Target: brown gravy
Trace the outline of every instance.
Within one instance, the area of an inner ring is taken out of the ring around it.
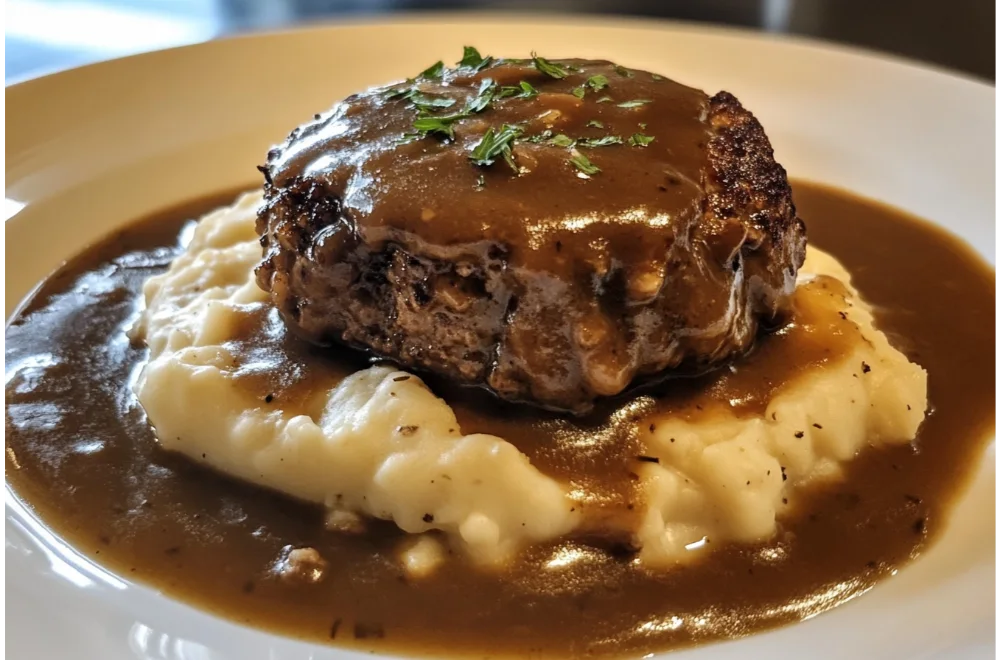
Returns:
[[[929,371],[931,411],[914,445],[867,452],[849,466],[846,481],[806,497],[770,543],[719,549],[701,563],[661,574],[646,573],[615,554],[570,542],[537,548],[498,579],[456,562],[429,579],[408,583],[392,557],[400,536],[388,524],[361,538],[324,532],[321,510],[223,477],[157,449],[152,433],[127,387],[143,355],[124,339],[143,279],[165,268],[176,251],[176,234],[184,221],[232,199],[232,194],[173,210],[134,226],[95,246],[51,277],[7,328],[6,475],[16,492],[43,520],[81,551],[126,578],[140,580],[230,619],[304,638],[394,652],[472,655],[526,655],[639,654],[708,640],[736,637],[815,614],[864,591],[895,568],[921,553],[942,527],[948,509],[994,428],[994,272],[966,247],[942,231],[899,211],[828,188],[798,181],[794,194],[812,243],[834,254],[849,268],[861,293],[879,309],[878,320],[899,348]],[[457,407],[463,430],[539,436],[568,423],[556,416],[489,411],[474,396],[461,396],[429,383]],[[291,585],[271,577],[268,568],[287,545],[317,547],[334,569],[319,586]],[[628,444],[602,442],[596,453],[570,452],[582,474],[598,475],[602,463],[626,466],[601,452]],[[554,553],[576,552],[581,559],[555,572],[544,567]],[[786,607],[834,588],[839,595],[813,606]],[[688,387],[727,386],[716,374]],[[765,356],[781,343],[764,340],[754,357]],[[281,390],[288,382],[258,383],[254,387]],[[763,371],[757,377],[779,382],[783,374]],[[775,547],[783,550],[780,562],[764,559]],[[674,390],[669,398],[681,403],[685,393]],[[544,451],[531,458],[545,463]],[[708,625],[691,625],[700,616]]]

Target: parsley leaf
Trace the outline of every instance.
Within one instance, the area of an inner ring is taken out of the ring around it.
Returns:
[[[434,64],[422,72],[418,77],[433,79],[439,79],[443,77],[444,67],[443,61],[439,61]]]
[[[594,139],[585,138],[578,141],[577,144],[582,147],[601,147],[624,143],[620,137],[612,135],[608,135],[600,138]]]
[[[573,139],[563,134],[558,134],[551,138],[550,143],[556,146],[563,147],[571,147],[575,142]]]
[[[411,90],[411,92],[405,97],[422,112],[429,112],[434,110],[447,108],[455,104],[455,99],[441,96],[430,96],[415,90]]]
[[[521,81],[519,85],[525,98],[531,98],[538,95],[539,91],[526,81]]]
[[[425,134],[417,132],[409,132],[403,134],[397,142],[397,144],[401,145],[410,143],[424,138]]]
[[[531,143],[540,143],[552,137],[553,132],[547,129],[540,134],[528,137],[523,140]]]
[[[483,136],[480,141],[468,155],[475,165],[484,166],[492,165],[498,157],[502,157],[515,172],[519,174],[519,169],[513,159],[511,151],[511,144],[524,131],[520,126],[504,124],[498,132],[492,126]]]
[[[575,97],[582,100],[585,96],[586,92],[586,87],[582,86],[579,86],[572,89],[571,92]]]
[[[585,175],[589,176],[601,172],[601,169],[592,163],[583,154],[577,154],[569,159],[569,162]]]
[[[517,98],[528,99],[532,98],[538,95],[538,91],[529,83],[525,81],[521,81],[518,86],[504,86],[500,88],[495,97],[499,99],[511,97]]]
[[[538,95],[539,91],[526,81],[522,81],[518,84],[522,90],[521,97],[526,98],[532,98]]]
[[[644,147],[648,145],[655,140],[655,136],[647,136],[640,133],[635,133],[630,137],[628,141],[630,145],[635,146]]]
[[[569,75],[568,71],[560,65],[554,64],[532,52],[532,63],[535,68],[542,73],[556,79],[563,79]]]
[[[414,91],[411,86],[414,82],[414,79],[407,79],[404,83],[400,83],[400,86],[385,92],[384,97],[385,100],[389,100],[402,97],[409,97]]]
[[[660,81],[664,80],[664,77],[654,73],[651,76],[652,80],[656,81]]]
[[[630,70],[620,65],[614,65],[614,69],[617,74],[623,77],[630,78],[634,75]]]
[[[452,124],[468,116],[461,112],[445,116],[421,116],[414,120],[413,128],[421,134],[440,133],[450,138],[454,139],[454,130]]]
[[[614,100],[609,96],[603,96],[599,98],[598,98],[596,102],[599,103],[611,102]]]
[[[636,99],[634,100],[626,101],[618,104],[618,107],[625,108],[633,108],[641,106],[652,102],[648,99]]]
[[[606,76],[600,74],[592,76],[586,81],[586,85],[596,92],[608,86],[609,82]]]
[[[482,112],[492,101],[497,91],[497,87],[492,79],[487,78],[481,81],[477,96],[468,101],[463,111],[467,114],[472,114]]]
[[[467,67],[472,68],[476,72],[490,65],[493,61],[492,56],[483,57],[475,47],[469,46],[463,47],[463,57],[458,63],[458,67]]]
[[[601,122],[597,120],[592,120],[587,123],[587,127],[604,128],[604,124]]]

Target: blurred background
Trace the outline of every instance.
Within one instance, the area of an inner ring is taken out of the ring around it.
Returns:
[[[231,34],[308,23],[348,19],[355,20],[398,12],[418,12],[432,10],[534,12],[641,16],[730,25],[778,33],[788,33],[856,45],[917,59],[991,81],[995,81],[995,1],[989,0],[245,0],[5,0],[5,79],[7,83],[47,72],[134,53],[202,41]]]

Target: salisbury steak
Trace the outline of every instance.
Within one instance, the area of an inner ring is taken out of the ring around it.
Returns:
[[[588,411],[596,397],[618,394],[638,377],[703,370],[750,349],[760,323],[771,324],[782,314],[805,254],[805,228],[795,213],[787,180],[758,121],[728,92],[711,96],[662,77],[597,60],[491,60],[468,49],[462,65],[450,70],[436,65],[413,80],[353,95],[299,128],[268,154],[264,203],[256,224],[265,253],[256,275],[292,328],[316,343],[343,342],[411,367],[439,373],[459,382],[486,386],[503,398],[579,413]]]

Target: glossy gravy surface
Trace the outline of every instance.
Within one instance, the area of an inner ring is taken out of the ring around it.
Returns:
[[[901,350],[928,370],[931,410],[914,445],[865,452],[849,466],[846,480],[805,497],[783,520],[777,537],[766,544],[719,548],[700,563],[655,575],[636,567],[623,547],[580,539],[536,548],[501,575],[483,574],[456,560],[427,580],[407,581],[394,558],[401,534],[383,523],[361,538],[326,532],[321,510],[223,477],[157,449],[152,432],[127,386],[143,355],[123,335],[134,319],[142,280],[164,269],[177,251],[175,238],[184,221],[230,200],[233,195],[201,202],[136,224],[92,249],[54,275],[7,328],[6,465],[7,480],[44,521],[86,555],[129,579],[140,580],[236,621],[314,640],[384,651],[482,656],[640,654],[701,641],[738,636],[803,618],[858,594],[922,551],[934,536],[994,427],[994,273],[955,239],[913,217],[829,188],[798,182],[794,195],[813,242],[845,263],[861,293],[878,308],[878,321]],[[838,351],[837,345],[805,346],[792,329],[765,339],[735,373],[722,371],[694,381],[679,381],[629,400],[609,401],[585,421],[521,410],[428,380],[455,408],[464,432],[492,432],[512,440],[547,472],[576,475],[607,491],[612,508],[628,507],[628,467],[635,458],[635,415],[653,408],[691,414],[704,402],[737,392],[747,396],[745,410],[754,412],[774,386],[808,363],[820,363]],[[243,341],[245,386],[277,396],[328,383],[366,363],[347,353],[331,357],[286,336],[278,322],[249,327]],[[333,567],[320,585],[294,585],[274,578],[270,568],[285,546],[315,546]],[[275,375],[260,369],[281,346],[301,368]]]

